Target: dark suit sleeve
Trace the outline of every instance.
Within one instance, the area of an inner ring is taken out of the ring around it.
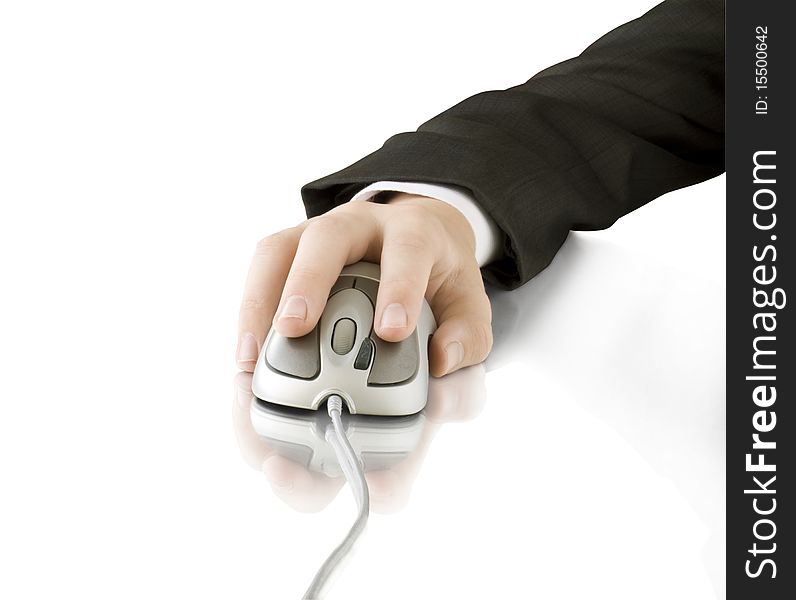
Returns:
[[[303,186],[302,194],[308,216],[316,216],[348,200],[358,190],[377,180],[413,181],[456,185],[467,189],[506,235],[504,258],[483,267],[485,279],[511,289],[522,284],[548,265],[570,231],[607,228],[618,218],[662,194],[715,176],[723,172],[724,72],[724,1],[711,0],[667,0],[640,18],[613,30],[586,49],[581,55],[540,72],[524,84],[505,90],[484,92],[467,99],[420,126],[416,132],[394,135],[377,151],[341,171]]]

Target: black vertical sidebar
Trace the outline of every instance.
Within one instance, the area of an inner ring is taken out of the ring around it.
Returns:
[[[796,337],[792,304],[796,304],[794,241],[796,234],[796,172],[792,139],[796,133],[794,82],[796,71],[796,23],[792,3],[775,0],[728,0],[726,39],[727,302],[727,599],[796,599],[796,534],[794,530],[794,461],[796,457],[796,412],[794,344]]]

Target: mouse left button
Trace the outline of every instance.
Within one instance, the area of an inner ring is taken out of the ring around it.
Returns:
[[[372,305],[375,307],[377,299],[379,285],[378,281],[362,277],[356,277],[355,287],[364,293],[370,300]]]
[[[319,375],[320,368],[319,328],[317,325],[310,333],[298,338],[288,338],[275,333],[270,337],[265,354],[266,362],[271,369],[293,377],[304,379],[313,379]]]
[[[331,296],[340,291],[344,289],[348,289],[354,286],[356,278],[352,276],[341,275],[337,280],[332,287],[330,291],[329,296]]]

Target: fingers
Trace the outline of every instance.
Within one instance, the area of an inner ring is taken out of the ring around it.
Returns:
[[[485,359],[492,347],[491,307],[476,269],[476,273],[460,277],[443,285],[431,302],[440,325],[432,337],[429,349],[430,372],[436,378],[464,367],[480,363]]]
[[[239,316],[239,331],[237,351],[237,364],[242,371],[253,371],[263,342],[270,328],[273,316],[282,290],[282,286],[289,271],[301,234],[301,228],[291,228],[262,239],[258,244],[249,269]]]
[[[384,340],[394,342],[403,340],[414,331],[420,313],[430,274],[434,263],[435,243],[428,225],[417,219],[408,216],[401,219],[392,219],[385,226],[381,257],[381,275],[374,321],[376,333]]]
[[[298,227],[270,236],[259,244],[251,266],[241,309],[238,350],[238,366],[245,371],[252,371],[271,323],[282,336],[295,337],[307,334],[315,327],[325,306],[330,290],[344,266],[363,259],[381,262],[381,279],[375,311],[374,327],[377,335],[386,341],[399,342],[414,332],[421,311],[424,296],[428,297],[440,326],[432,338],[429,355],[431,374],[437,376],[483,361],[492,346],[491,310],[473,253],[472,232],[469,224],[455,208],[436,200],[408,197],[388,206],[361,202],[343,205]]]
[[[377,228],[374,220],[361,213],[357,214],[353,211],[336,211],[310,220],[303,231],[284,286],[274,322],[275,329],[283,336],[296,337],[307,334],[315,327],[325,306],[331,287],[338,278],[343,267],[362,258],[366,253]]]

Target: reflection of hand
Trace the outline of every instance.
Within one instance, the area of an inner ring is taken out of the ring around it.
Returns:
[[[414,331],[424,296],[428,299],[439,326],[432,338],[429,350],[430,372],[437,376],[483,361],[491,347],[491,312],[474,252],[474,235],[468,222],[457,209],[441,201],[414,195],[398,194],[387,204],[364,202],[347,203],[295,227],[265,238],[259,243],[250,268],[239,320],[238,367],[251,372],[272,322],[279,333],[290,338],[310,333],[319,319],[332,286],[345,265],[364,260],[381,264],[381,279],[375,311],[374,327],[377,335],[387,341],[402,341]]]
[[[443,423],[470,420],[480,413],[486,397],[483,365],[478,364],[444,377],[430,380],[428,403],[424,411],[425,418],[419,443],[403,461],[387,469],[365,472],[371,495],[371,507],[374,512],[383,513],[395,512],[404,506],[408,500],[410,490],[437,430]],[[276,453],[255,431],[251,423],[250,412],[254,397],[251,391],[251,374],[242,372],[235,377],[235,397],[233,403],[233,423],[242,456],[251,467],[264,473],[276,495],[293,508],[303,512],[315,512],[321,510],[331,502],[346,482],[342,476],[334,478],[309,470],[304,466]]]

